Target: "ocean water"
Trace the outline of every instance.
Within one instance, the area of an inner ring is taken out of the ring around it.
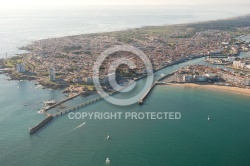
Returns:
[[[142,107],[136,104],[125,107],[121,107],[110,104],[105,101],[101,101],[78,110],[80,112],[126,112],[130,111],[143,112],[179,112],[183,115],[180,120],[94,120],[89,118],[81,120],[71,120],[65,115],[54,120],[33,135],[28,135],[28,128],[35,125],[46,117],[36,112],[42,108],[44,100],[53,99],[58,101],[65,98],[61,90],[35,89],[35,82],[27,81],[7,81],[5,75],[0,75],[0,165],[36,166],[41,165],[78,165],[95,166],[104,165],[107,157],[111,159],[111,165],[126,166],[204,165],[249,165],[250,141],[250,128],[249,121],[250,111],[249,97],[225,92],[220,92],[213,90],[164,86],[156,86]],[[55,37],[85,33],[110,31],[149,25],[157,25],[190,22],[230,17],[248,13],[249,6],[203,7],[195,7],[189,8],[183,7],[175,7],[111,8],[101,8],[94,9],[90,8],[58,11],[28,11],[0,12],[0,57],[5,57],[5,52],[12,56],[19,52],[16,48],[29,43],[34,40],[50,37]],[[163,69],[155,74],[156,79],[162,73],[170,73],[186,65],[199,64],[206,64],[201,58]],[[62,105],[69,107],[94,97],[79,97]],[[112,137],[110,141],[105,140],[108,134]],[[138,88],[129,95],[137,94]],[[209,114],[212,121],[206,120]],[[143,85],[144,79],[137,83]]]
[[[7,53],[9,57],[21,52],[17,48],[31,43],[32,41],[47,38],[90,33],[111,31],[153,25],[163,25],[193,22],[226,18],[249,14],[249,5],[225,5],[216,4],[218,5],[194,6],[168,5],[169,6],[131,6],[123,7],[119,6],[107,7],[82,7],[70,9],[40,10],[33,10],[25,11],[21,10],[9,11],[0,11],[0,58],[5,57]]]
[[[249,97],[225,92],[220,92],[213,90],[165,86],[157,86],[145,101],[144,105],[140,106],[136,104],[124,107],[117,106],[110,104],[103,100],[78,110],[80,112],[126,112],[130,111],[137,112],[180,112],[182,116],[180,120],[127,120],[123,119],[117,120],[94,120],[89,118],[77,120],[70,120],[67,115],[62,116],[54,120],[33,135],[28,135],[28,127],[36,124],[44,119],[44,115],[37,114],[37,109],[41,108],[43,101],[49,99],[61,100],[66,97],[58,90],[38,89],[34,88],[34,82],[25,81],[21,82],[17,81],[6,81],[4,75],[0,75],[0,92],[1,96],[0,105],[1,110],[0,113],[0,165],[82,165],[94,166],[101,165],[105,165],[106,158],[109,157],[112,165],[127,166],[147,166],[184,165],[250,165],[249,155],[250,151],[249,142],[250,132],[249,121],[250,111]],[[201,59],[193,60],[164,69],[156,73],[155,78],[160,77],[160,73],[170,73],[183,66],[195,64],[205,64]],[[63,104],[68,107],[86,99],[83,96]],[[113,138],[107,142],[106,138],[108,134]],[[209,114],[211,118],[211,121],[206,120]],[[143,85],[143,79],[137,83]],[[133,94],[138,93],[133,90]],[[27,103],[27,107],[23,106]]]

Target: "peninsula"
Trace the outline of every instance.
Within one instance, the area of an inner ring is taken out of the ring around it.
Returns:
[[[36,79],[38,83],[50,88],[71,87],[70,91],[79,88],[79,92],[83,86],[84,88],[91,91],[95,90],[93,83],[92,72],[93,64],[101,53],[107,49],[115,45],[131,45],[142,50],[148,56],[151,61],[155,71],[165,67],[199,57],[222,55],[228,57],[237,57],[240,52],[249,51],[250,47],[249,42],[243,41],[237,37],[250,34],[250,15],[222,20],[210,21],[195,23],[164,26],[151,26],[120,31],[101,33],[89,34],[47,39],[35,41],[29,45],[19,49],[30,51],[28,53],[4,60],[0,60],[0,68],[9,68],[8,73],[12,79]],[[126,65],[119,67],[118,71],[120,80],[124,81],[133,80],[145,75],[145,67],[142,61],[130,53],[126,52],[118,52],[107,59],[102,67],[100,78],[105,85],[107,79],[108,65],[119,56],[125,56],[133,60],[137,67],[131,71]],[[248,75],[244,75],[245,79],[248,79]]]

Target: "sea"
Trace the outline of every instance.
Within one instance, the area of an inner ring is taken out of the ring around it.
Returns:
[[[36,40],[49,38],[83,34],[114,31],[119,30],[124,30],[132,28],[137,28],[145,26],[152,26],[177,24],[222,19],[244,15],[249,13],[250,4],[228,5],[230,4],[207,5],[185,6],[179,5],[157,6],[112,6],[114,7],[93,6],[64,9],[59,9],[37,10],[33,9],[27,10],[6,10],[0,11],[0,58],[6,57],[6,52],[8,57],[14,56],[19,53],[23,53],[18,48],[29,44]]]
[[[102,120],[89,118],[72,120],[66,115],[56,118],[33,135],[29,135],[29,126],[34,126],[46,117],[42,114],[38,114],[38,110],[42,109],[44,100],[54,100],[59,101],[67,98],[60,90],[42,89],[37,87],[33,81],[7,81],[7,76],[0,74],[0,165],[36,166],[67,165],[99,166],[106,165],[106,158],[110,158],[110,165],[119,166],[155,166],[178,165],[210,165],[217,166],[226,165],[250,165],[250,127],[249,123],[250,111],[249,97],[233,93],[208,89],[165,86],[156,86],[142,105],[135,104],[128,106],[119,106],[113,105],[104,100],[99,101],[76,111],[81,113],[88,112],[181,112],[181,119],[153,120],[144,119],[138,120],[132,119]],[[241,6],[211,7],[168,7],[130,7],[110,8],[105,7],[58,11],[17,11],[13,13],[1,12],[0,19],[0,47],[1,57],[12,56],[21,52],[16,49],[35,40],[53,37],[99,32],[119,30],[150,25],[164,25],[227,18],[248,13],[249,6],[239,5]],[[209,65],[200,58],[165,68],[155,73],[155,79],[160,77],[162,73],[167,74],[185,66],[194,64]],[[97,96],[78,97],[61,105],[67,108],[96,97]],[[138,88],[127,94],[128,97],[136,94],[140,91],[140,87],[145,84],[145,78],[137,82]],[[57,111],[61,108],[56,108],[50,111]],[[119,98],[120,93],[113,97]],[[211,120],[208,122],[208,114]],[[107,140],[109,134],[111,139]]]

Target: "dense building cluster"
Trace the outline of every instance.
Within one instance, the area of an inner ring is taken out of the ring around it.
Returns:
[[[228,85],[240,87],[250,86],[250,75],[245,74],[227,70],[220,68],[215,68],[207,66],[199,65],[191,65],[193,66],[188,66],[184,68],[178,70],[174,75],[170,77],[165,80],[166,82],[185,83],[190,82],[195,83],[193,82],[200,83],[210,83],[219,82]]]
[[[31,45],[27,47],[30,51],[28,58],[28,62],[36,67],[34,71],[38,76],[44,76],[52,66],[55,69],[59,83],[74,82],[82,82],[82,81],[92,84],[92,70],[95,62],[100,54],[107,49],[113,46],[126,44],[134,46],[142,50],[148,57],[151,60],[154,70],[159,69],[168,65],[184,61],[193,58],[208,55],[212,53],[222,52],[224,48],[223,42],[231,42],[231,34],[225,31],[217,30],[209,30],[197,32],[190,37],[176,37],[176,34],[183,34],[177,30],[167,35],[156,35],[144,33],[140,39],[132,37],[128,44],[120,41],[118,37],[104,34],[86,35],[73,36],[49,39],[36,41]],[[133,58],[131,54],[125,52],[121,52],[116,54],[117,56],[108,58],[103,66],[104,71],[100,77],[105,78],[105,74],[107,73],[108,65],[104,65],[109,64],[119,57],[126,57],[133,60],[136,67],[134,72],[141,75],[146,70],[142,60],[137,58]]]

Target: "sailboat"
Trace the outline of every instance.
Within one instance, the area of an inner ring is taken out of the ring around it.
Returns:
[[[106,160],[106,165],[110,165],[110,159],[108,157]]]
[[[111,138],[109,134],[108,133],[107,140],[109,140]]]

